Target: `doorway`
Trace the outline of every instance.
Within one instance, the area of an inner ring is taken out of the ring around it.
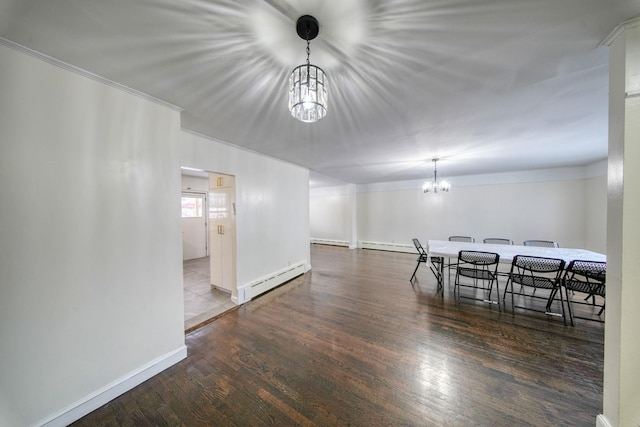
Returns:
[[[182,168],[182,215],[184,310],[185,331],[190,331],[216,318],[224,312],[237,307],[231,298],[237,294],[235,268],[235,177],[226,175]],[[214,198],[214,203],[209,202]]]

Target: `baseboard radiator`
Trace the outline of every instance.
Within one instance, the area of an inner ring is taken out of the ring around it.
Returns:
[[[288,281],[305,273],[305,268],[306,262],[302,261],[269,275],[251,282],[239,289],[239,298],[240,302],[246,302]]]
[[[318,244],[328,245],[339,246],[349,247],[349,243],[350,242],[341,240],[325,239],[312,238],[310,239],[311,243]]]
[[[363,249],[368,249],[388,251],[410,253],[417,253],[414,245],[407,244],[391,243],[375,242],[365,241],[361,241],[359,246]]]

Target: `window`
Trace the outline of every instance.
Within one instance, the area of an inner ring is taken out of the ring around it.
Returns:
[[[203,197],[187,197],[183,196],[181,199],[182,217],[184,218],[188,218],[203,217]]]

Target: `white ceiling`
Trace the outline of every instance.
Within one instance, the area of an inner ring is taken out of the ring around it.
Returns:
[[[227,0],[0,0],[0,36],[16,43],[183,108],[182,128],[310,168],[313,176],[358,184],[431,177],[433,156],[441,158],[438,171],[447,176],[592,164],[607,157],[608,87],[608,49],[598,45],[619,23],[640,15],[640,0]],[[306,43],[296,35],[295,22],[303,14],[311,14],[320,21],[320,34],[311,43],[311,62],[325,69],[330,80],[328,117],[312,125],[295,121],[287,110],[288,73],[306,60]]]

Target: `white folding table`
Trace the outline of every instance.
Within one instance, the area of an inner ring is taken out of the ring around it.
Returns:
[[[458,258],[458,254],[462,250],[477,251],[497,253],[500,257],[499,262],[511,264],[513,259],[517,255],[522,255],[540,257],[563,259],[567,265],[571,260],[577,260],[606,262],[606,255],[584,249],[568,248],[560,248],[512,245],[506,245],[464,242],[447,241],[439,240],[428,240],[427,245],[427,252],[429,257],[435,257]],[[439,265],[440,273],[440,281],[443,278],[444,262]]]

